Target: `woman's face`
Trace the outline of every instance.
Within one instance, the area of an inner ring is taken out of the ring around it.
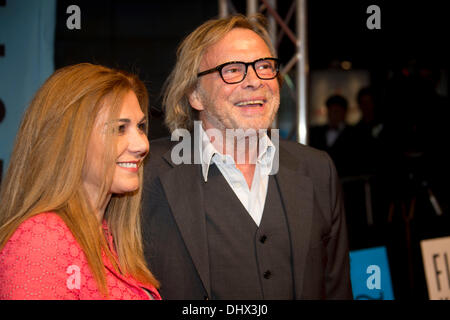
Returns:
[[[137,97],[133,91],[129,91],[124,98],[119,117],[107,123],[107,105],[101,109],[97,117],[89,142],[87,152],[86,165],[83,176],[83,184],[90,197],[96,195],[97,197],[102,184],[105,179],[103,175],[105,163],[103,163],[103,157],[105,150],[105,142],[107,130],[115,129],[114,131],[117,136],[117,154],[115,158],[115,165],[113,178],[109,193],[114,193],[118,194],[137,190],[139,186],[139,179],[138,170],[149,150],[149,144],[146,133],[147,120],[140,107]]]

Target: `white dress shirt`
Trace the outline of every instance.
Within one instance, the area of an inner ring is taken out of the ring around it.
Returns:
[[[263,213],[268,187],[269,175],[272,169],[275,152],[275,147],[269,137],[265,134],[259,138],[259,154],[256,160],[255,171],[250,189],[243,174],[237,167],[234,160],[230,155],[219,152],[210,141],[210,139],[204,129],[200,125],[201,145],[200,156],[204,181],[207,182],[209,167],[211,163],[215,163],[231,188],[254,221],[259,226]]]

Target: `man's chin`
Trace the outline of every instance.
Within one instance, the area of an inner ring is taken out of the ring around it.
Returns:
[[[271,128],[272,122],[266,121],[254,121],[256,122],[251,122],[239,123],[232,127],[234,128],[231,129],[240,129],[246,131],[252,130],[256,131],[263,130],[267,130]]]

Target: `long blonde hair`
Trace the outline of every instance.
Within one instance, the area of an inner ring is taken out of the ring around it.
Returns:
[[[115,260],[100,227],[99,223],[82,185],[82,176],[85,163],[88,142],[100,109],[106,105],[108,109],[108,121],[118,117],[123,98],[131,89],[136,95],[143,113],[147,116],[148,102],[148,95],[145,85],[135,76],[125,72],[87,63],[83,63],[58,69],[40,88],[26,111],[17,135],[8,170],[0,192],[0,251],[20,224],[27,219],[42,212],[55,212],[63,219],[82,248],[101,292],[108,297],[104,265],[102,259],[102,250],[107,255],[117,271],[134,277],[143,283],[159,287],[159,283],[148,269],[144,258],[140,222],[140,210],[143,168],[139,169],[140,187],[137,191],[119,195],[113,194],[104,215],[113,238],[119,261]],[[107,135],[104,173],[105,178],[101,190],[101,199],[106,199],[112,179],[115,162],[115,134],[109,130]]]
[[[189,94],[194,90],[197,84],[197,74],[204,54],[207,49],[219,41],[230,31],[235,28],[243,28],[251,30],[258,34],[266,43],[272,55],[275,57],[276,53],[265,26],[267,21],[264,16],[260,14],[253,15],[249,17],[239,14],[225,18],[208,20],[200,26],[185,38],[178,48],[177,53],[177,63],[166,81],[163,102],[163,106],[165,113],[165,123],[171,132],[178,128],[188,129],[189,130],[193,129],[193,122],[197,119],[196,111],[190,105],[188,98]]]

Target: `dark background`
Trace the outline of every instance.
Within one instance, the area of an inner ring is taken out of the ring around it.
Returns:
[[[448,117],[448,96],[439,97],[434,94],[434,86],[442,73],[448,75],[448,41],[449,19],[443,1],[332,1],[310,0],[308,8],[308,49],[310,70],[335,69],[337,61],[351,61],[353,68],[368,70],[383,113],[385,123],[390,130],[387,166],[383,170],[382,198],[376,205],[375,226],[355,223],[350,232],[350,249],[357,249],[379,245],[387,246],[396,299],[426,299],[427,295],[419,244],[421,239],[450,235],[448,207],[449,191],[449,177],[446,134]],[[145,82],[150,94],[151,116],[149,138],[156,138],[169,134],[162,123],[161,94],[164,82],[175,63],[176,49],[181,40],[203,22],[218,15],[217,1],[207,0],[126,1],[122,0],[98,1],[58,0],[55,48],[55,68],[81,62],[91,62],[136,72]],[[81,30],[68,30],[66,26],[66,8],[74,3],[81,8]],[[381,30],[369,30],[366,26],[367,6],[377,4],[381,10]],[[295,52],[295,45],[285,36],[277,50],[282,64],[286,64]],[[437,217],[430,205],[423,182],[429,183],[440,202],[445,214]],[[404,204],[408,209],[413,198],[416,202],[416,215],[408,223],[398,209]],[[278,1],[278,14],[284,18],[292,1]],[[414,159],[403,156],[407,150],[419,150],[427,156]],[[246,2],[237,0],[232,2],[237,11],[245,14]],[[394,219],[388,224],[387,217],[390,204],[395,206]],[[288,25],[295,32],[295,18]],[[352,224],[352,216],[347,220]]]
[[[58,0],[55,48],[55,68],[79,62],[92,62],[120,68],[139,73],[146,82],[150,93],[154,116],[159,117],[161,88],[175,61],[176,47],[183,38],[203,22],[218,15],[217,1],[209,0],[163,0],[101,0],[97,1],[77,0]],[[442,1],[413,2],[409,1],[329,1],[317,0],[308,2],[308,38],[309,62],[311,70],[331,68],[333,62],[346,60],[352,62],[353,68],[370,70],[373,86],[384,86],[388,72],[399,72],[406,67],[448,68],[448,49],[444,44],[449,28],[449,20]],[[69,30],[66,26],[67,13],[66,8],[72,4],[77,4],[81,10],[82,30]],[[373,3],[381,8],[381,30],[370,30],[366,28],[367,7]],[[295,45],[285,36],[281,42],[279,49],[279,56],[285,65],[295,52]],[[278,1],[278,12],[281,17],[285,17],[292,1]],[[245,14],[246,2],[234,0],[233,5],[238,12]],[[150,137],[157,137],[166,133],[162,127],[150,129]],[[295,19],[291,19],[290,28],[295,31]]]

